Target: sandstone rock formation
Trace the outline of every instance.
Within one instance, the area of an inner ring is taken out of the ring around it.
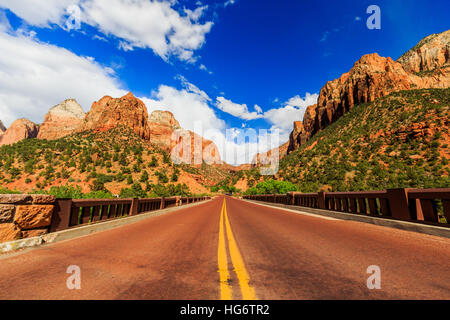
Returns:
[[[13,144],[24,139],[33,138],[37,137],[39,130],[39,126],[27,119],[19,119],[12,123],[12,124],[0,137],[0,145],[6,145]]]
[[[170,111],[161,111],[157,110],[152,112],[149,118],[149,122],[151,137],[151,142],[161,148],[169,152],[173,153],[180,162],[195,164],[200,164],[204,161],[210,164],[216,164],[221,163],[220,154],[217,147],[212,141],[205,139],[199,135],[191,131],[183,129]],[[190,152],[183,147],[190,146]]]
[[[105,96],[97,102],[94,102],[90,110],[86,115],[81,126],[80,125],[79,131],[93,130],[108,130],[121,125],[131,128],[137,135],[146,140],[150,140],[150,129],[148,121],[148,112],[144,103],[130,92],[125,96],[116,99],[109,96]]]
[[[151,138],[151,142],[161,147],[169,150],[173,148],[175,141],[172,141],[172,135],[175,130],[181,129],[180,125],[171,112],[167,111],[161,111],[157,110],[152,112],[149,118],[149,122]]]
[[[3,124],[1,120],[0,121],[0,141],[1,143],[1,138],[6,130],[6,128]]]
[[[289,141],[278,147],[270,150],[266,152],[261,153],[257,153],[253,158],[251,163],[251,167],[255,167],[263,165],[274,165],[276,160],[275,156],[276,157],[278,157],[278,160],[282,158],[286,154],[290,144],[290,142]],[[301,125],[301,122],[297,122],[300,123]]]
[[[68,99],[61,103],[51,108],[45,117],[44,121],[39,130],[38,139],[44,139],[51,140],[61,138],[77,131],[77,130],[81,125],[85,116],[85,113],[80,105],[73,99]]]
[[[422,40],[413,48],[407,52],[398,59],[398,62],[402,64],[404,70],[410,73],[417,73],[427,71],[433,71],[436,69],[449,64],[450,62],[450,30],[449,30],[442,33],[430,35]]]
[[[395,62],[390,58],[381,57],[376,53],[363,56],[348,73],[343,74],[339,79],[327,82],[320,92],[317,105],[308,107],[303,122],[296,121],[289,141],[288,153],[292,152],[305,143],[312,135],[325,128],[353,108],[356,104],[371,102],[376,99],[397,91],[427,88],[446,88],[450,86],[450,30],[439,34],[432,35],[424,39],[412,49],[406,53]]]
[[[329,82],[321,89],[316,110],[315,120],[312,129],[312,134],[326,127],[330,124],[334,122],[355,105],[361,103],[371,102],[376,99],[397,91],[411,89],[411,81],[408,74],[398,62],[394,62],[391,58],[384,58],[375,53],[363,56],[348,73],[343,74],[340,78]]]

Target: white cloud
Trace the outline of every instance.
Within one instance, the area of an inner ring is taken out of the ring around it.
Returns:
[[[153,92],[151,98],[141,98],[146,105],[150,113],[155,110],[164,110],[172,112],[183,128],[190,130],[202,136],[207,139],[214,141],[221,155],[222,160],[230,164],[236,164],[249,163],[257,152],[264,152],[274,147],[279,142],[278,138],[269,133],[263,131],[261,134],[255,131],[252,133],[251,129],[227,128],[225,122],[217,116],[210,104],[212,100],[207,94],[196,86],[188,82],[183,76],[177,76],[183,85],[183,89],[179,89],[164,85],[159,86],[157,91]],[[245,135],[250,133],[251,139],[245,139]]]
[[[230,5],[232,5],[237,1],[235,0],[228,0],[224,3],[224,7],[226,7]]]
[[[47,0],[43,1],[29,0],[0,0],[0,7],[7,8],[26,21],[31,25],[42,27],[48,27],[52,24],[58,24],[62,26],[66,10],[70,5],[78,3],[78,0]]]
[[[199,67],[199,69],[208,73],[211,75],[214,73],[208,69],[204,64],[201,64]]]
[[[206,93],[192,84],[185,82],[183,89],[179,90],[173,87],[164,85],[160,85],[157,91],[153,92],[151,98],[142,98],[148,109],[149,113],[156,110],[163,110],[172,112],[183,128],[202,134],[196,131],[196,121],[200,121],[204,130],[216,129],[221,130],[225,130],[225,122],[217,117],[213,109],[207,104],[211,100]]]
[[[302,98],[298,95],[291,98],[285,103],[286,106],[290,106],[294,107],[305,108],[309,106],[317,103],[318,95],[319,94],[314,94],[306,93],[305,97],[303,98]]]
[[[303,99],[298,95],[291,98],[286,102],[284,106],[280,108],[276,108],[269,110],[264,113],[264,118],[272,125],[272,129],[280,129],[280,139],[282,142],[288,139],[289,135],[293,128],[293,121],[302,121],[307,107],[316,104],[319,94],[313,94],[307,93]]]
[[[261,107],[257,105],[254,106],[255,112],[249,112],[248,108],[246,104],[238,104],[226,99],[222,97],[217,98],[216,106],[221,110],[238,118],[248,120],[265,119],[272,126],[271,129],[280,129],[280,140],[285,141],[287,140],[293,127],[293,121],[301,121],[303,118],[307,107],[317,103],[318,94],[314,94],[306,93],[305,97],[303,98],[298,95],[291,98],[286,102],[285,102],[283,107],[271,109],[263,113],[263,111]]]
[[[216,106],[221,110],[232,115],[241,119],[248,120],[253,120],[258,119],[264,117],[258,112],[258,108],[262,111],[259,106],[255,105],[255,112],[249,112],[248,108],[246,104],[238,104],[231,101],[223,97],[217,97]]]
[[[7,33],[0,29],[0,86],[0,115],[5,125],[9,125],[17,118],[26,117],[35,122],[42,122],[44,116],[49,108],[70,97],[76,98],[86,111],[88,110],[93,102],[105,95],[120,96],[127,92],[120,89],[120,84],[111,69],[100,65],[93,58],[78,56],[63,48],[40,42],[35,38],[21,34]]]
[[[206,34],[210,32],[213,23],[209,21],[200,24],[199,20],[208,6],[202,6],[192,10],[185,9],[183,15],[171,7],[176,3],[171,0],[158,1],[154,0],[50,0],[43,1],[27,0],[19,1],[15,0],[0,0],[0,7],[8,8],[31,25],[41,27],[48,27],[55,23],[63,28],[68,15],[66,9],[72,5],[77,5],[81,8],[80,22],[90,25],[96,28],[106,36],[113,36],[119,39],[119,48],[128,51],[137,48],[150,48],[159,56],[168,61],[171,56],[175,56],[184,61],[195,62],[194,51],[199,49],[205,41]]]

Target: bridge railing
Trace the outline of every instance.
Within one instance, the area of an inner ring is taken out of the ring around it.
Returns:
[[[352,192],[329,192],[307,193],[291,192],[284,195],[256,195],[244,196],[244,199],[283,204],[355,214],[390,218],[399,220],[435,224],[450,227],[450,188],[443,188],[441,189],[391,189],[380,191]]]
[[[135,198],[123,199],[100,199],[96,200],[84,199],[60,199],[56,200],[55,207],[53,211],[51,224],[48,232],[60,231],[70,228],[98,222],[116,219],[162,209],[167,208],[185,205],[191,203],[208,200],[211,197],[176,197],[162,198],[145,198],[139,199]]]

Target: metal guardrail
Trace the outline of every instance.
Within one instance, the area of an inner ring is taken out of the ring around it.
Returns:
[[[212,197],[172,197],[168,198],[153,198],[139,199],[135,198],[123,199],[100,199],[96,200],[86,199],[62,199],[56,200],[55,209],[53,212],[52,221],[49,232],[61,231],[67,229],[93,223],[117,219],[122,217],[135,215],[147,212],[173,207],[185,205],[191,203],[207,200]]]
[[[283,204],[334,211],[379,217],[385,217],[405,221],[435,224],[447,227],[450,227],[450,188],[445,188],[441,189],[391,189],[380,191],[352,192],[329,192],[307,193],[291,192],[284,195],[256,195],[244,196],[244,199]]]

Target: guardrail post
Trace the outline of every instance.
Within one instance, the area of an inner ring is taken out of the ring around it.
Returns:
[[[163,196],[161,199],[161,204],[160,209],[164,209],[165,207],[165,199]]]
[[[295,193],[293,192],[289,192],[288,195],[288,204],[291,205],[295,205]]]
[[[389,202],[389,206],[392,217],[398,219],[407,221],[411,220],[411,216],[409,208],[408,197],[408,190],[410,189],[406,189],[401,188],[401,189],[387,189],[387,195]]]
[[[322,192],[318,192],[318,208],[321,209],[326,209],[325,192],[321,191]]]
[[[136,215],[138,214],[138,210],[139,200],[138,198],[133,198],[132,201],[129,214],[131,216]]]
[[[61,231],[69,228],[70,223],[70,219],[72,204],[72,199],[66,199],[64,200],[56,200],[55,205],[52,216],[51,224],[49,230],[49,232]]]

